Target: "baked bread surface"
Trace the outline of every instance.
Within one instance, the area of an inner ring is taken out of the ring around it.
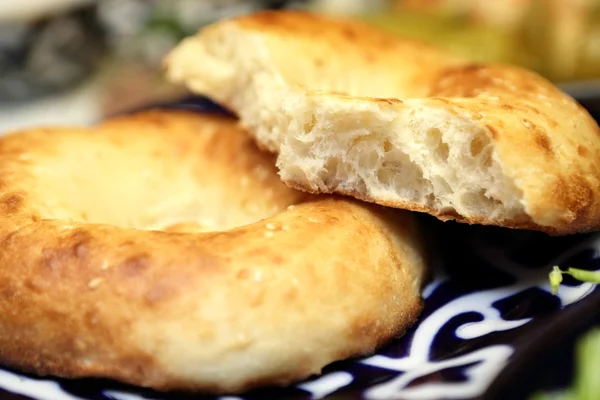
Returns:
[[[250,137],[230,117],[174,111],[150,111],[105,122],[95,127],[39,129],[17,132],[0,139],[0,363],[40,375],[108,378],[161,390],[188,390],[230,394],[265,385],[286,385],[320,372],[322,367],[336,360],[366,354],[402,333],[415,321],[422,307],[420,292],[426,265],[413,215],[336,196],[313,196],[287,188],[277,176],[273,157],[259,151]]]
[[[339,193],[388,206],[426,212],[445,220],[539,230],[558,235],[599,229],[600,225],[600,128],[579,104],[541,76],[522,68],[508,65],[475,64],[414,41],[400,38],[356,21],[298,11],[269,11],[217,22],[183,41],[165,60],[166,73],[173,82],[183,83],[193,91],[211,97],[240,115],[241,121],[254,134],[260,146],[278,154],[277,163],[281,179],[291,187],[317,193]]]

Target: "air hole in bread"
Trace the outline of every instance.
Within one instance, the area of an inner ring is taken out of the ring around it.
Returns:
[[[444,161],[447,161],[449,156],[449,151],[450,153],[449,147],[446,143],[442,142],[441,141],[437,149],[437,153],[440,159]]]
[[[432,180],[433,187],[435,192],[442,195],[446,195],[450,193],[452,193],[452,188],[444,178],[437,176],[439,177],[433,177]],[[431,193],[431,196],[433,196],[433,193]]]
[[[489,140],[486,138],[481,137],[483,136],[476,136],[471,142],[470,148],[470,152],[473,157],[475,157],[479,155],[483,150],[485,146],[489,144]]]
[[[389,140],[385,140],[383,145],[383,149],[386,153],[392,150],[392,145],[391,145]]]
[[[435,148],[438,156],[442,161],[446,161],[448,159],[450,151],[448,145],[443,141],[442,136],[441,130],[437,128],[428,128],[425,133],[425,144],[431,148]]]
[[[426,130],[425,137],[425,143],[430,147],[434,147],[438,146],[441,141],[441,131],[437,128],[430,128]]]
[[[482,189],[476,192],[470,192],[462,194],[461,200],[463,207],[470,209],[476,210],[482,207],[481,202],[486,203],[489,208],[499,207],[501,204],[497,199],[489,198],[486,194],[486,190]]]
[[[307,132],[311,132],[315,126],[316,124],[316,120],[315,116],[312,116],[311,120],[307,123],[305,123],[304,127],[304,131]]]

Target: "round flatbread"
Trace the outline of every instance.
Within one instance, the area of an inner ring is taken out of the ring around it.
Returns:
[[[336,360],[367,354],[402,333],[414,323],[422,307],[420,291],[426,269],[417,227],[412,214],[333,196],[314,196],[287,188],[277,176],[273,157],[260,151],[232,117],[178,111],[153,111],[111,120],[94,127],[41,129],[20,132],[0,139],[0,363],[40,375],[109,378],[150,388],[234,393],[265,385],[285,385],[319,373],[324,366]]]
[[[429,46],[392,35],[355,21],[299,11],[269,11],[217,22],[179,44],[165,60],[167,75],[174,82],[183,83],[194,92],[209,96],[234,111],[263,147],[278,154],[277,165],[282,180],[291,187],[317,193],[338,193],[393,207],[425,212],[446,220],[539,230],[558,235],[599,229],[600,225],[600,128],[579,104],[536,73],[512,65],[475,65]]]

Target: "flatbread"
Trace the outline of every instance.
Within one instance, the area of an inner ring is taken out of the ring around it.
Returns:
[[[421,289],[427,268],[414,215],[338,196],[314,196],[288,188],[278,179],[272,156],[261,152],[233,118],[188,112],[154,111],[118,118],[93,127],[31,129],[0,138],[0,364],[41,375],[106,378],[155,389],[234,393],[261,386],[286,385],[319,373],[325,365],[341,359],[367,354],[401,334],[414,323],[422,308]]]
[[[165,60],[166,72],[171,81],[185,84],[193,92],[207,96],[236,112],[261,146],[278,154],[277,163],[281,179],[291,187],[315,193],[339,193],[383,205],[425,212],[444,220],[538,230],[558,235],[599,229],[600,225],[600,129],[590,115],[576,102],[539,75],[519,67],[506,65],[474,64],[418,42],[400,38],[355,21],[299,11],[268,11],[217,22],[179,44]]]

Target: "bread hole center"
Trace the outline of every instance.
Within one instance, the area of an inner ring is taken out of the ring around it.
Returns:
[[[42,168],[35,169],[37,186],[30,189],[33,196],[44,200],[38,212],[41,218],[110,225],[130,229],[187,232],[223,231],[257,222],[284,211],[288,206],[300,202],[307,195],[289,188],[279,178],[273,157],[258,150],[250,138],[233,130],[225,129],[205,140],[199,140],[194,136],[185,136],[184,146],[178,135],[166,140],[162,134],[132,135],[132,147],[114,146],[113,136],[97,136],[93,151],[63,152],[45,160]],[[81,142],[86,141],[81,147],[88,146],[88,137],[82,135]],[[56,182],[61,182],[61,191],[55,189]]]

